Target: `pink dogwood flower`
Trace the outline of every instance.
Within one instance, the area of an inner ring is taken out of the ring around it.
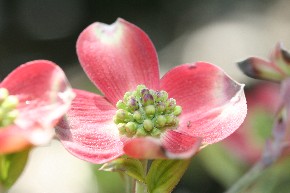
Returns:
[[[247,109],[243,86],[230,78],[217,66],[204,62],[199,62],[180,65],[172,69],[160,79],[157,53],[151,41],[145,32],[136,26],[122,19],[119,19],[111,25],[100,23],[94,23],[86,28],[80,35],[77,42],[77,52],[81,65],[91,80],[103,94],[104,96],[81,90],[75,90],[76,96],[72,103],[72,107],[56,129],[57,135],[67,150],[81,159],[95,163],[104,163],[120,156],[125,155],[135,158],[142,159],[173,158],[189,158],[204,146],[217,142],[227,137],[237,129],[245,118]]]
[[[54,127],[60,119],[69,108],[74,95],[73,91],[68,83],[64,72],[55,64],[49,61],[41,60],[36,60],[23,64],[10,73],[0,84],[0,155],[4,154],[17,152],[34,145],[42,145],[48,143],[54,135]]]

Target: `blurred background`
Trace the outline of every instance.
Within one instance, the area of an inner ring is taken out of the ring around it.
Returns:
[[[260,89],[262,94],[251,94],[252,88],[260,87],[260,83],[245,77],[238,69],[235,63],[251,56],[267,57],[278,41],[283,42],[286,48],[290,49],[290,0],[246,0],[242,1],[226,0],[185,0],[181,1],[167,0],[25,0],[0,0],[0,81],[19,65],[31,60],[40,59],[45,59],[53,61],[62,67],[66,73],[73,87],[93,90],[93,87],[80,67],[75,52],[75,43],[79,34],[85,27],[94,22],[113,23],[119,16],[135,24],[144,30],[150,37],[155,45],[158,52],[162,75],[174,66],[179,64],[197,61],[207,61],[220,66],[231,76],[240,82],[246,83],[248,96],[253,96],[253,118],[244,127],[250,128],[257,127],[257,131],[253,137],[251,132],[242,132],[241,137],[229,139],[222,143],[208,147],[194,158],[190,168],[174,192],[179,193],[188,193],[195,192],[199,193],[222,192],[236,180],[259,156],[260,149],[270,130],[271,118],[274,111],[269,105],[275,103],[275,95],[268,101],[255,106],[259,100],[258,95],[266,96],[280,92],[276,85],[264,85],[264,88],[272,88],[265,93],[265,89]],[[122,183],[119,176],[97,171],[98,167],[77,159],[67,153],[57,141],[53,141],[50,146],[35,148],[31,153],[28,165],[22,176],[9,193],[53,193],[57,192],[66,193],[114,193],[123,192]],[[277,182],[270,178],[263,179],[253,188],[253,192],[282,192],[278,187],[290,181],[290,175],[284,172],[282,176],[271,175]],[[251,145],[246,141],[233,145],[230,141],[243,141],[243,139],[251,139]],[[266,122],[269,128],[260,133]],[[276,171],[287,166],[282,165],[288,162],[283,162]],[[245,148],[246,143],[249,147]]]

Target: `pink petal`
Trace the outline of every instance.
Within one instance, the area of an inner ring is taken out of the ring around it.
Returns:
[[[25,131],[31,143],[36,145],[46,143],[53,137],[54,131],[53,127],[69,108],[72,98],[73,100],[74,94],[71,89],[64,73],[57,65],[52,62],[43,60],[37,60],[21,65],[12,72],[1,82],[0,86],[8,89],[9,93],[18,97],[20,104],[18,105],[19,115],[15,122],[16,126]]]
[[[104,97],[89,92],[78,90],[74,90],[77,95],[75,99],[73,100],[72,105],[66,116],[57,127],[56,132],[57,136],[63,144],[66,149],[78,158],[91,162],[99,164],[109,161],[123,154],[123,143],[120,139],[118,129],[112,120],[116,110]]]
[[[279,96],[279,84],[272,83],[264,83],[255,85],[246,91],[246,96],[248,108],[247,116],[240,128],[229,137],[225,140],[223,142],[226,148],[229,150],[236,156],[247,163],[252,163],[256,162],[261,155],[260,155],[265,142],[265,136],[260,133],[260,126],[265,124],[261,123],[260,116],[274,117],[274,115],[277,109],[277,104]],[[269,128],[262,128],[265,129],[271,129]],[[259,123],[257,124],[253,123]]]
[[[246,102],[243,89],[243,85],[239,84],[226,75],[219,67],[203,62],[199,62],[194,64],[186,64],[178,66],[167,73],[161,80],[161,88],[167,91],[170,97],[175,98],[178,105],[182,106],[183,110],[181,115],[179,131],[198,138],[203,138],[203,143],[213,143],[223,139],[235,131],[243,121],[246,115],[247,109]]]
[[[163,146],[165,150],[166,154],[166,156],[172,159],[184,159],[192,157],[199,149],[202,140],[200,138],[196,138],[188,135],[182,134],[172,130],[170,130],[163,135],[162,140]]]
[[[7,154],[17,152],[29,147],[30,145],[30,143],[26,138],[25,134],[21,133],[21,130],[17,129],[19,128],[15,126],[11,126],[9,127],[0,129],[0,155],[3,154]]]
[[[125,154],[131,157],[138,159],[159,159],[166,158],[165,154],[164,149],[161,145],[161,141],[158,139],[150,137],[144,137],[140,138],[134,138],[125,143],[124,148],[124,150]]]
[[[137,85],[144,84],[149,88],[155,89],[158,88],[159,79],[158,58],[154,47],[148,36],[138,27],[122,19],[119,19],[111,25],[100,23],[94,23],[87,27],[80,35],[77,42],[77,53],[81,64],[88,76],[102,92],[111,103],[114,104],[123,97],[125,92],[135,89]]]
[[[283,47],[281,43],[277,43],[276,47],[275,48],[271,54],[270,58],[273,63],[276,64],[277,67],[281,69],[281,71],[288,75],[289,77],[290,73],[290,66],[289,68],[290,62],[290,53],[286,50]]]
[[[154,138],[150,137],[136,138],[129,140],[124,144],[124,150],[125,154],[131,157],[139,159],[162,159],[166,158],[175,159],[184,159],[193,156],[195,152],[199,150],[200,142],[201,144],[201,139],[194,138],[194,137],[183,134],[173,131],[168,131],[163,135],[161,139]]]

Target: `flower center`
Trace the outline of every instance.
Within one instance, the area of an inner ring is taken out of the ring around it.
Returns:
[[[9,94],[8,90],[4,88],[0,88],[0,128],[3,127],[5,127],[14,123],[14,121],[18,115],[19,112],[18,111],[16,108],[19,102],[17,97]]]
[[[155,91],[147,88],[143,85],[138,85],[136,90],[131,92],[126,92],[123,98],[123,100],[119,100],[116,105],[117,109],[118,109],[114,117],[114,121],[117,125],[120,134],[129,137],[141,137],[148,136],[159,137],[161,133],[167,129],[174,129],[178,127],[179,121],[177,117],[181,114],[182,110],[181,106],[176,106],[176,100],[172,98],[168,99],[168,95],[166,91]]]

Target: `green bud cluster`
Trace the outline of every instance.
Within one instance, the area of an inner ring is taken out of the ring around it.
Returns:
[[[4,88],[0,88],[0,128],[3,127],[13,124],[13,123],[17,117],[19,112],[18,111],[16,108],[19,102],[17,97],[9,94],[8,90]]]
[[[147,88],[143,85],[138,85],[135,91],[125,93],[123,100],[119,100],[116,105],[117,109],[116,113],[114,117],[114,121],[117,125],[120,134],[129,137],[141,137],[148,136],[159,137],[161,133],[167,129],[174,129],[178,126],[179,122],[177,117],[181,114],[182,110],[181,106],[177,106],[175,99],[171,98],[168,99],[168,95],[166,91],[155,91]]]

